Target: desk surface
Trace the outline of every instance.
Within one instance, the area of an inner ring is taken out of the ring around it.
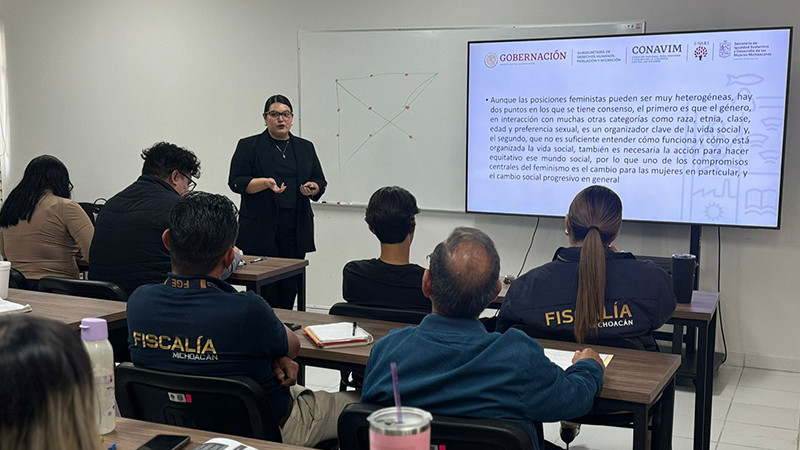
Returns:
[[[11,288],[9,292],[9,300],[13,302],[30,305],[33,310],[29,314],[56,320],[66,324],[72,329],[78,330],[82,318],[89,317],[103,318],[110,323],[126,319],[126,311],[127,303],[123,302],[47,293]]]
[[[185,448],[189,450],[215,437],[223,437],[232,439],[260,450],[294,450],[306,448],[284,444],[205,431],[152,423],[131,419],[117,418],[115,430],[104,436],[104,448],[117,443],[117,450],[135,450],[158,434],[191,435],[191,443]]]
[[[641,404],[652,404],[666,385],[672,378],[680,365],[681,360],[680,355],[591,345],[593,349],[600,353],[606,353],[615,355],[604,372],[604,385],[599,397]],[[536,339],[542,346],[549,348],[573,351],[587,347],[584,345],[568,342]]]
[[[255,282],[287,273],[296,270],[305,268],[309,264],[308,260],[273,257],[268,257],[261,261],[254,263],[249,262],[259,257],[258,256],[246,255],[242,258],[247,264],[237,268],[231,276],[226,280],[234,285],[236,281],[243,282]]]
[[[678,355],[596,346],[592,347],[599,352],[615,354],[605,372],[603,389],[600,394],[601,398],[644,404],[651,404],[672,378],[681,363]],[[338,348],[319,348],[300,330],[294,331],[301,343],[300,354],[301,358],[361,365],[366,365],[372,345]],[[275,309],[276,314],[282,321],[300,324],[304,326],[345,321],[352,322],[354,319],[349,317]],[[393,329],[409,326],[408,324],[365,319],[356,319],[358,325],[372,334],[377,341]],[[566,350],[575,350],[585,347],[578,344],[558,341],[538,340],[544,347]]]
[[[720,294],[718,292],[700,291],[694,291],[691,303],[678,303],[672,317],[676,319],[700,320],[709,322],[716,311],[718,307]]]
[[[340,322],[351,322],[356,321],[360,327],[371,333],[376,341],[385,336],[392,329],[405,327],[410,325],[403,323],[347,317],[290,310],[273,309],[280,320],[287,323],[295,323],[304,326]],[[300,356],[307,358],[327,361],[349,363],[365,367],[373,345],[356,346],[339,348],[321,348],[315,345],[301,329],[294,331],[301,343]]]

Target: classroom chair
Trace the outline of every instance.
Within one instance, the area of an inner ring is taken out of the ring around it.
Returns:
[[[261,386],[249,377],[212,377],[182,374],[152,370],[136,366],[128,362],[118,364],[115,371],[116,397],[121,416],[146,421],[278,442],[282,442],[278,420],[274,417],[266,394]]]
[[[148,369],[127,362],[117,365],[115,371],[115,394],[121,417],[215,432],[282,443],[279,421],[273,414],[266,394],[262,387],[251,378],[244,376],[215,377],[173,373]],[[313,448],[324,449],[338,449],[338,439],[331,439],[319,443]]]
[[[78,202],[78,203],[90,219],[94,226],[96,219],[102,208],[105,203],[105,199],[102,198],[95,200],[95,202]]]
[[[415,325],[419,324],[428,313],[418,311],[368,306],[344,302],[337,302],[329,309],[329,314],[371,319],[406,323]]]
[[[464,450],[502,450],[509,449],[530,450],[534,448],[530,438],[526,431],[518,425],[508,421],[492,419],[460,418],[433,414],[433,421],[431,425],[431,444],[442,448]],[[339,444],[342,449],[353,450],[369,450],[369,424],[366,418],[373,412],[384,407],[365,403],[354,403],[347,406],[339,416],[338,427]],[[540,441],[543,441],[541,423],[536,423]],[[540,442],[540,448],[545,448]]]
[[[601,338],[590,339],[590,342],[586,342],[587,345],[599,345],[619,348],[623,348],[637,350],[645,350],[644,342],[640,338],[634,337],[632,338],[609,338],[599,339]],[[543,339],[558,340],[570,342],[575,342],[575,339],[561,339],[561,336],[557,336],[543,332],[530,326],[523,324],[517,324],[512,327],[518,329],[535,339]]]
[[[127,301],[127,293],[119,286],[111,282],[92,280],[69,279],[49,277],[39,279],[38,290],[42,292],[54,293],[71,296],[79,296],[106,300]],[[114,362],[124,362],[131,361],[128,346],[128,329],[127,325],[118,327],[110,328],[108,338],[114,351]]]
[[[13,268],[10,268],[9,281],[9,287],[19,289],[28,289],[28,284],[26,279],[23,273]]]

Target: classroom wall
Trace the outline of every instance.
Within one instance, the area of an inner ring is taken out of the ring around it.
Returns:
[[[520,0],[479,3],[466,7],[462,1],[305,0],[301,1],[121,0],[0,0],[0,26],[5,35],[10,104],[9,165],[3,167],[5,187],[14,186],[29,159],[46,152],[58,156],[69,167],[75,187],[74,198],[83,202],[113,195],[137,177],[141,166],[138,151],[162,139],[193,149],[204,162],[198,189],[226,193],[237,199],[226,187],[228,162],[238,138],[262,131],[260,112],[267,95],[279,92],[298,99],[297,30],[585,23],[644,19],[650,32],[800,24],[800,11],[795,0],[748,1],[744,0],[607,0]],[[781,231],[722,229],[721,278],[724,325],[732,364],[800,371],[792,319],[799,317],[800,205],[797,198],[800,163],[798,156],[798,60],[795,51]],[[377,256],[378,244],[363,224],[363,208],[320,205],[315,206],[318,252],[311,254],[308,279],[309,305],[327,306],[340,299],[341,267],[349,259]],[[503,273],[518,273],[537,219],[431,212],[420,213],[411,260],[425,265],[425,255],[457,225],[477,226],[490,233],[501,253]],[[618,247],[637,253],[661,255],[688,251],[689,227],[625,223]],[[542,219],[525,270],[550,260],[555,248],[566,243],[562,220]],[[717,259],[716,228],[703,229],[702,288],[716,291]],[[314,140],[314,130],[303,130],[304,137]],[[300,104],[296,121],[303,121]]]

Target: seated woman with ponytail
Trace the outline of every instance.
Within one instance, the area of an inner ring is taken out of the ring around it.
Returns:
[[[669,275],[650,261],[638,260],[630,253],[618,251],[612,244],[619,235],[622,217],[622,204],[620,198],[611,189],[596,185],[585,188],[573,199],[564,222],[571,246],[559,248],[554,255],[553,261],[530,271],[512,284],[503,302],[496,328],[500,333],[516,325],[535,337],[610,345],[617,343],[639,341],[644,349],[654,351],[658,349],[651,333],[670,318],[676,305]]]

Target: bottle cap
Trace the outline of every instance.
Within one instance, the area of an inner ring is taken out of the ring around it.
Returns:
[[[84,341],[98,341],[107,339],[108,333],[107,321],[105,319],[97,318],[83,318],[80,326],[81,336]]]

